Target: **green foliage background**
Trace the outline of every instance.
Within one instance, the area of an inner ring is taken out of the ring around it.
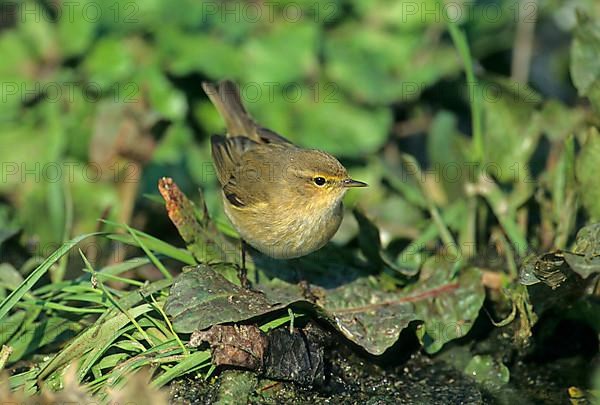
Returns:
[[[5,298],[39,262],[70,238],[99,229],[98,218],[127,223],[182,246],[158,198],[157,183],[162,176],[172,177],[186,193],[196,199],[202,187],[210,213],[220,223],[224,222],[208,148],[209,135],[223,131],[223,123],[200,89],[201,81],[229,78],[238,82],[249,110],[261,124],[303,146],[323,149],[339,157],[355,178],[369,182],[370,188],[348,194],[348,207],[359,206],[367,215],[347,216],[334,242],[360,252],[370,265],[383,273],[377,284],[381,297],[401,297],[403,282],[421,269],[420,281],[449,283],[458,273],[480,275],[468,261],[482,256],[489,244],[511,252],[497,269],[503,274],[502,286],[517,291],[517,262],[528,253],[573,247],[577,230],[600,219],[600,133],[600,5],[594,0],[483,1],[399,0],[311,0],[266,2],[167,0],[84,0],[69,2],[41,1],[0,2],[0,263],[0,298]],[[343,308],[350,290],[363,299],[373,285],[367,280],[340,291],[333,308]],[[151,249],[192,265],[192,256],[153,239]],[[462,258],[453,266],[437,266],[434,254],[441,246]],[[428,353],[437,352],[448,339],[435,341],[424,326],[417,332]],[[61,282],[67,269],[79,273],[81,266],[60,263],[61,271],[51,270],[51,281]],[[161,377],[160,385],[184,372],[175,365]],[[178,350],[178,336],[164,327],[170,350]],[[468,364],[491,372],[490,359],[482,357]],[[468,311],[475,319],[484,298],[482,291]],[[415,318],[406,317],[401,324],[392,320],[394,334]],[[20,298],[2,306],[2,318],[28,290],[23,289]],[[395,335],[375,350],[379,355],[397,340]],[[102,367],[97,365],[93,375],[103,384]],[[431,309],[423,308],[419,318],[427,323]],[[66,328],[75,335],[84,327],[75,323]],[[195,354],[207,368],[208,353]],[[59,369],[60,355],[50,363],[52,371]],[[443,315],[459,321],[462,311]],[[124,314],[117,320],[133,331]],[[39,276],[57,263],[43,264]],[[519,309],[523,317],[528,307],[519,300]],[[106,360],[115,368],[122,358]],[[129,268],[123,262],[113,276]],[[162,346],[165,336],[151,337]],[[155,307],[139,307],[135,310],[148,312]],[[21,347],[17,357],[30,355]],[[94,358],[80,377],[92,369]],[[517,61],[525,54],[525,68]],[[90,302],[101,305],[96,295]]]
[[[549,107],[533,89],[502,79],[516,34],[518,17],[532,18],[533,10],[514,1],[441,3],[437,1],[286,1],[267,3],[196,1],[105,1],[72,3],[29,1],[3,4],[4,26],[0,34],[2,105],[0,112],[0,161],[4,162],[0,193],[12,203],[4,206],[25,229],[24,237],[45,245],[94,228],[96,219],[108,208],[113,218],[128,219],[129,200],[123,201],[114,183],[137,179],[138,169],[128,159],[135,149],[117,150],[115,137],[135,145],[143,138],[152,145],[134,160],[143,164],[141,193],[154,193],[157,177],[170,174],[189,191],[198,185],[208,190],[210,210],[219,215],[206,145],[207,135],[222,131],[222,123],[199,89],[201,80],[235,79],[239,82],[250,109],[260,122],[306,147],[319,147],[357,165],[355,172],[374,185],[362,201],[393,228],[417,223],[419,216],[409,209],[388,210],[391,201],[405,207],[406,199],[378,185],[386,170],[376,163],[378,152],[397,146],[400,122],[417,123],[417,133],[427,133],[427,158],[432,165],[477,160],[460,148],[465,139],[459,132],[469,133],[467,109],[470,91],[461,72],[464,66],[448,35],[444,16],[466,29],[475,60],[485,63],[478,70],[490,76],[484,87],[484,136],[493,147],[485,149],[485,161],[499,165],[499,180],[509,182],[524,173],[544,128],[555,142],[563,138],[581,123],[583,113],[553,100]],[[553,47],[530,78],[535,86],[567,102],[574,101],[568,69],[569,43],[549,44],[542,35],[537,45]],[[573,82],[597,104],[597,27],[592,23],[577,32],[572,50]],[[597,16],[597,4],[583,0],[566,4],[542,0],[535,10],[544,26],[563,31],[565,38],[575,26],[575,8]],[[73,207],[73,226],[65,232],[65,203]],[[443,185],[450,199],[457,194],[452,185]],[[547,124],[552,116],[562,127]]]

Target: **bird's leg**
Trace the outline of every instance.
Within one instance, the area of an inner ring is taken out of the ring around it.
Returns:
[[[247,277],[246,258],[246,243],[242,238],[241,240],[241,265],[238,272],[238,277],[242,288],[248,289],[249,287],[249,282]]]
[[[300,287],[302,294],[303,297],[307,300],[313,303],[317,303],[318,297],[314,294],[308,281],[304,279],[298,282],[298,286]]]
[[[317,299],[318,299],[311,289],[310,284],[304,275],[304,271],[302,269],[302,264],[301,259],[291,259],[290,263],[294,270],[296,274],[297,279],[297,283],[301,290],[302,296],[306,299],[311,302],[316,303]]]

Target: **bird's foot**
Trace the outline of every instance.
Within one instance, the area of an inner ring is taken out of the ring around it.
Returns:
[[[303,297],[307,300],[313,303],[317,302],[318,298],[313,292],[310,286],[310,283],[306,280],[302,280],[298,282],[298,286],[300,287],[302,294]]]

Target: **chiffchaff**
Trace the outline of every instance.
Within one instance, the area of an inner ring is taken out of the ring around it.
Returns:
[[[296,258],[313,252],[324,246],[338,230],[343,216],[342,199],[348,188],[368,186],[367,184],[350,178],[344,166],[334,157],[327,153],[317,150],[300,148],[276,133],[260,126],[252,119],[243,106],[237,86],[232,81],[222,81],[216,86],[210,83],[203,83],[204,90],[226,123],[227,136],[211,136],[212,154],[217,176],[222,188],[225,213],[244,241],[266,255],[280,259]]]

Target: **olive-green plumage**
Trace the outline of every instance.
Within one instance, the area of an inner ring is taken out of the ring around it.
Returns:
[[[249,115],[243,106],[236,85],[230,81],[222,81],[218,86],[208,83],[203,83],[204,90],[225,121],[227,129],[227,136],[214,135],[211,139],[213,160],[218,179],[222,187],[225,213],[244,240],[259,251],[275,258],[293,258],[308,254],[322,247],[331,239],[339,227],[343,215],[342,198],[349,187],[361,187],[367,184],[349,178],[346,170],[336,158],[322,151],[300,148],[274,132],[259,126]]]

